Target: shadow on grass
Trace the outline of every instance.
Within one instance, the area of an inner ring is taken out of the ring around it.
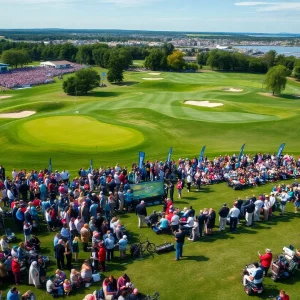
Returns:
[[[126,81],[128,82],[114,83],[111,85],[118,86],[131,86],[137,84],[141,83],[140,82],[134,81]]]
[[[88,94],[84,96],[89,97],[99,97],[103,98],[110,97],[116,97],[122,94],[118,92],[110,92],[100,91],[96,91],[94,92],[88,93]]]
[[[204,256],[198,255],[200,256],[183,256],[182,260],[193,260],[198,262],[207,261],[209,260],[209,258]]]

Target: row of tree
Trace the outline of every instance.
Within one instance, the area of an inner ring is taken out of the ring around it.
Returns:
[[[258,73],[265,73],[271,68],[275,66],[280,65],[285,66],[288,71],[289,69],[289,74],[291,74],[297,69],[300,64],[300,60],[293,56],[277,55],[276,51],[272,50],[268,52],[262,57],[252,57],[245,54],[235,52],[231,52],[220,50],[214,50],[207,52],[202,52],[198,54],[197,61],[199,65],[206,65],[211,67],[212,69],[220,71],[238,71]]]

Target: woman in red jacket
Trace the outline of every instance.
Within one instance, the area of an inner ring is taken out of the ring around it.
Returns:
[[[19,264],[18,259],[16,256],[14,259],[13,257],[12,266],[12,271],[14,275],[15,280],[15,284],[17,285],[21,282],[20,279],[20,262]]]
[[[101,243],[100,244],[100,248],[98,253],[98,257],[100,265],[100,269],[104,272],[106,271],[105,260],[106,262],[106,250],[103,242]]]

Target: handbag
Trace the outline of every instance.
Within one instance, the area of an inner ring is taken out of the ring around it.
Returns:
[[[101,277],[99,273],[94,273],[96,274],[92,274],[93,281],[96,282],[100,281],[101,279]]]

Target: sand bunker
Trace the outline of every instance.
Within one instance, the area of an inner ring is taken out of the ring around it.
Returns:
[[[214,107],[223,106],[223,104],[221,103],[211,103],[208,101],[186,101],[183,103],[190,105],[205,107],[210,107],[210,108]]]
[[[30,116],[36,113],[35,111],[21,111],[23,112],[11,113],[4,113],[0,114],[0,118],[5,118],[14,119],[25,118]]]
[[[164,78],[141,78],[144,80],[161,80]]]
[[[156,73],[152,72],[154,73],[148,73],[148,75],[161,75],[161,73]]]
[[[228,88],[224,88],[226,89],[223,89],[223,91],[232,92],[243,92],[243,89]]]
[[[0,96],[0,100],[1,99],[11,98],[13,96]]]

